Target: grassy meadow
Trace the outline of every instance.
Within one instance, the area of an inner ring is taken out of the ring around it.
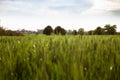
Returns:
[[[1,36],[0,39],[0,80],[120,80],[120,36],[115,35],[113,36],[108,36],[104,35],[102,36],[94,35],[90,36],[90,35],[81,36],[77,35],[77,36],[68,35],[64,36],[59,35],[53,35],[49,36],[43,35],[28,35],[24,36],[18,37]]]

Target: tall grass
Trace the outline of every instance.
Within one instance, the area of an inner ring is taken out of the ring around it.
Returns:
[[[54,36],[36,35],[30,35],[32,36],[14,37],[3,37],[5,36],[0,37],[0,80],[120,80],[120,36],[69,36],[58,36],[52,35]]]

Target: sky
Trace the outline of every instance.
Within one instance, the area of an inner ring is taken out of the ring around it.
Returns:
[[[0,25],[6,28],[6,29],[10,29],[14,30],[23,29],[32,30],[43,29],[48,25],[52,26],[54,29],[56,26],[60,26],[66,29],[67,30],[71,29],[71,30],[75,29],[84,28],[85,31],[92,30],[99,26],[104,27],[105,24],[117,25],[117,31],[120,31],[120,0],[0,0]]]

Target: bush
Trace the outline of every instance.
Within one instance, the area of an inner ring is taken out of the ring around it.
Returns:
[[[2,27],[0,27],[0,36],[21,36],[23,35],[19,32],[10,30],[6,30]]]

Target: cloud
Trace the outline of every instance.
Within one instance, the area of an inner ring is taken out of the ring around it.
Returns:
[[[4,1],[0,3],[0,11],[1,11],[0,15],[7,16],[13,16],[16,15],[14,16],[19,15],[21,14],[21,15],[26,13],[26,12],[30,10],[28,9],[32,7],[32,5],[30,3],[18,1]]]
[[[61,13],[65,14],[70,13],[80,13],[85,10],[89,8],[91,5],[91,4],[87,2],[89,1],[81,0],[33,0],[35,1],[31,0],[3,0],[5,1],[0,1],[0,10],[4,15],[4,13],[7,14],[5,13],[9,14],[9,12],[11,16],[11,14],[15,15],[13,14],[20,15],[25,14],[38,15],[42,15],[42,17],[44,13],[46,17],[46,14],[50,15],[53,14],[57,14]]]
[[[55,5],[51,5],[50,8],[58,10],[70,11],[71,13],[74,12],[72,13],[76,12],[74,13],[78,12],[79,13],[87,9],[91,6],[91,4],[84,0],[72,0],[66,1],[68,0],[64,1],[66,0],[59,2],[59,1],[55,3],[53,4]]]
[[[104,14],[108,13],[108,14],[115,11],[116,12],[120,10],[120,0],[96,0],[92,1],[93,6],[84,12],[84,14]]]
[[[72,14],[76,15],[85,14],[99,15],[109,13],[107,14],[113,13],[117,13],[115,14],[119,13],[120,7],[120,0],[0,0],[0,9],[1,13],[0,14],[5,15],[27,15],[28,17],[28,15],[32,16],[30,15],[42,16],[59,15],[63,15],[67,14],[65,15],[71,14],[72,16]]]

